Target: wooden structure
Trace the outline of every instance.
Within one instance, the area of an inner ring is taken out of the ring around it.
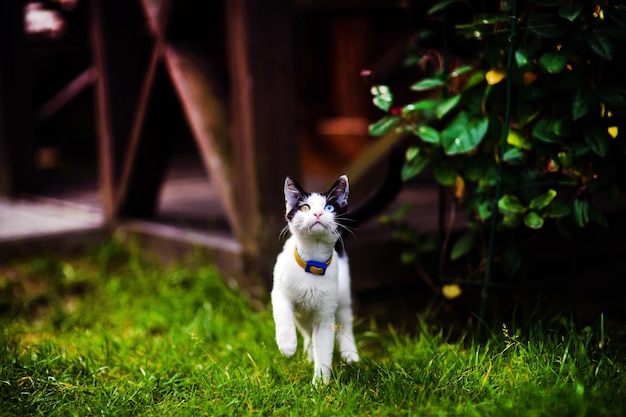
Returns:
[[[99,184],[106,226],[113,231],[126,219],[149,219],[155,214],[163,179],[181,130],[192,137],[205,170],[220,197],[234,242],[214,240],[213,245],[236,248],[241,276],[269,286],[273,264],[281,242],[275,236],[284,227],[282,185],[285,175],[300,176],[302,162],[298,125],[300,105],[297,99],[297,15],[294,0],[230,0],[202,5],[190,0],[85,0],[92,59],[74,80],[35,112],[27,103],[29,83],[24,44],[23,17],[25,2],[3,2],[0,6],[0,54],[9,59],[0,64],[0,194],[11,195],[37,191],[37,170],[34,165],[36,146],[31,130],[35,119],[48,117],[84,88],[95,84],[94,92]],[[315,119],[314,128],[327,135],[339,137],[351,155],[367,146],[367,125],[372,107],[368,106],[368,89],[357,76],[368,55],[364,41],[370,28],[366,17],[347,16],[329,24],[331,69],[329,85],[336,91],[330,104],[334,118]],[[340,15],[356,7],[350,2],[328,3],[323,2],[303,2],[313,13],[337,10]],[[365,9],[391,6],[383,1],[366,2]],[[365,178],[367,170],[361,162],[355,170],[355,178]],[[391,142],[379,143],[372,153],[380,156]],[[330,150],[327,155],[342,153]]]
[[[175,100],[180,103],[207,172],[216,186],[234,236],[241,244],[244,274],[264,277],[271,276],[271,265],[264,260],[277,250],[274,231],[282,227],[282,216],[270,202],[282,201],[280,185],[286,172],[298,173],[298,153],[295,126],[295,102],[292,63],[291,1],[277,1],[266,4],[244,0],[226,2],[227,34],[229,48],[231,107],[226,108],[210,75],[210,64],[201,50],[209,50],[214,46],[195,37],[185,40],[185,32],[173,41],[169,37],[169,28],[189,22],[174,22],[179,18],[188,18],[199,10],[193,2],[156,1],[142,0],[134,12],[127,2],[94,0],[92,32],[96,66],[99,74],[97,93],[99,110],[101,173],[106,215],[112,224],[120,217],[148,217],[153,215],[175,132],[168,130],[167,107]],[[146,39],[132,39],[139,19],[147,20],[150,36]],[[166,77],[173,90],[156,92],[152,89],[158,77]],[[147,56],[146,67],[129,68],[133,56]],[[281,48],[267,49],[260,46],[281,44]],[[130,12],[120,21],[121,7]]]

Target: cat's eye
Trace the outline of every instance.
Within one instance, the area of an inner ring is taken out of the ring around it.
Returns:
[[[300,211],[305,212],[310,210],[310,206],[308,204],[304,204],[299,207]]]
[[[335,209],[333,205],[329,204],[325,206],[325,210],[329,212],[333,212]]]

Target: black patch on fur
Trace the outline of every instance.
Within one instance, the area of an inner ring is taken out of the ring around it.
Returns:
[[[286,212],[286,219],[289,223],[292,220],[296,212],[300,210],[300,206],[304,203],[304,201],[312,194],[307,192],[301,187],[297,181],[290,177],[288,178],[293,184],[298,191],[299,195],[297,199],[297,202],[287,214]]]

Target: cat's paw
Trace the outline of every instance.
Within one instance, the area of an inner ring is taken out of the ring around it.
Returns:
[[[278,341],[278,346],[280,351],[284,356],[289,357],[293,356],[296,351],[297,347],[297,341],[295,338],[294,340],[284,341]]]
[[[345,351],[340,353],[343,360],[348,364],[357,363],[360,361],[360,357],[356,351]]]
[[[297,347],[297,337],[295,328],[293,327],[277,327],[276,336],[276,340],[278,347],[280,351],[284,356],[289,357],[293,356],[296,351]]]
[[[330,380],[330,375],[326,374],[315,374],[313,377],[312,381],[312,385],[318,387],[323,386],[328,384]]]

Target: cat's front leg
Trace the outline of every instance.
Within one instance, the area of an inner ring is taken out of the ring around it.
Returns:
[[[351,305],[340,305],[336,312],[338,324],[337,329],[337,338],[341,357],[348,363],[354,363],[359,362],[359,355],[358,353],[353,330],[353,315]]]
[[[347,363],[359,362],[359,358],[353,330],[353,316],[350,283],[350,273],[347,256],[344,256],[339,263],[339,300],[336,314],[337,324],[337,339],[341,356]]]
[[[273,310],[273,314],[276,330],[276,340],[279,350],[284,356],[291,357],[295,352],[297,348],[297,337],[294,319],[293,303],[278,290],[275,289],[271,294]]]
[[[313,327],[312,341],[314,364],[314,368],[313,383],[316,384],[322,383],[326,384],[330,380],[334,342],[334,336],[335,332],[334,327],[334,320],[324,320]]]

